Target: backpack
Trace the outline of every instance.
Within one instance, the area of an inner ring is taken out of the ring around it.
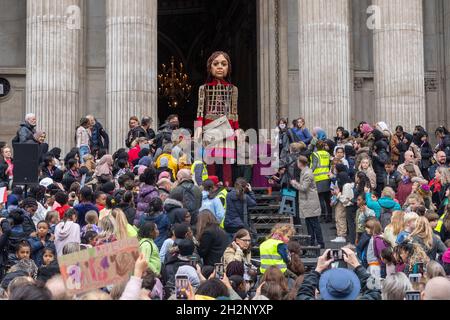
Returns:
[[[386,226],[390,224],[393,211],[392,209],[386,208],[381,207],[380,223],[381,223],[383,231],[386,227]]]
[[[381,259],[381,255],[378,254],[378,251],[380,251],[380,252],[386,248],[391,247],[391,244],[386,240],[382,237],[378,235],[379,236],[375,236],[375,238],[373,242],[374,248],[374,253],[380,263],[382,263]],[[382,247],[380,248],[377,247],[376,241],[377,239],[381,239],[382,241]]]

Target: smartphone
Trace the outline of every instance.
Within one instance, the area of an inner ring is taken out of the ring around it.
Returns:
[[[195,268],[196,268],[198,262],[197,261],[197,257],[193,256],[191,256],[189,257],[190,265]]]
[[[215,265],[215,269],[216,277],[220,279],[223,279],[224,273],[225,272],[224,268],[224,264],[222,263],[216,263]]]
[[[344,257],[343,259],[345,252],[343,250],[339,249],[332,249],[328,254],[327,258],[328,260],[333,259],[335,261],[344,260]]]
[[[189,284],[188,276],[186,275],[179,275],[175,277],[175,281],[176,299],[179,300],[187,300],[188,298]]]
[[[420,291],[408,291],[405,296],[405,300],[411,300],[416,301],[421,300]]]
[[[425,271],[424,270],[424,264],[425,263],[421,262],[416,264],[417,266],[417,272],[421,274],[422,275],[424,275]]]

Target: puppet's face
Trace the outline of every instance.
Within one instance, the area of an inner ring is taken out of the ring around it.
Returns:
[[[227,60],[223,55],[219,55],[212,63],[211,68],[211,73],[213,77],[219,80],[221,80],[225,79],[228,75],[229,68],[229,64]]]

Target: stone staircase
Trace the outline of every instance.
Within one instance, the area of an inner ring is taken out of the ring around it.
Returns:
[[[258,235],[257,244],[252,249],[253,262],[258,265],[259,261],[259,245],[266,240],[266,237],[270,235],[272,229],[275,225],[280,223],[293,225],[296,231],[296,235],[291,239],[299,242],[303,251],[302,260],[308,270],[316,266],[317,260],[321,253],[321,250],[319,246],[310,246],[310,236],[307,234],[302,225],[294,225],[292,216],[288,215],[279,214],[281,200],[281,196],[279,192],[271,192],[270,194],[268,188],[254,188],[253,190],[255,193],[257,202],[257,206],[253,208],[249,208],[249,214],[251,222]]]

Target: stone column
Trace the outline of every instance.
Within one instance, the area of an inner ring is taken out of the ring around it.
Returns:
[[[288,57],[287,34],[287,5],[285,0],[258,0],[257,4],[258,44],[258,90],[259,94],[258,98],[259,110],[259,127],[265,129],[275,128],[278,117],[288,117]]]
[[[311,129],[316,126],[322,127],[329,136],[333,135],[338,126],[351,127],[351,103],[353,87],[350,48],[350,4],[348,0],[298,0],[299,30],[299,91],[301,116],[305,118],[307,126]]]
[[[445,120],[446,120],[447,128],[450,124],[450,0],[444,0],[444,32],[445,62],[445,88],[446,103],[445,101],[446,109],[446,119],[442,119],[441,119],[443,125]]]
[[[157,0],[106,0],[106,11],[107,19],[106,23],[107,45],[106,87],[107,103],[106,113],[108,130],[111,138],[111,151],[124,147],[126,135],[128,131],[128,121],[131,116],[136,116],[140,118],[144,116],[151,116],[156,126],[157,120]]]
[[[80,105],[80,76],[82,72],[84,60],[84,29],[83,22],[84,0],[28,0],[27,5],[27,80],[26,91],[27,95],[26,106],[27,113],[35,113],[38,121],[37,129],[45,131],[50,148],[55,147],[60,147],[64,154],[74,146],[75,128],[79,122],[80,116],[78,112]]]
[[[374,49],[375,89],[376,121],[384,121],[394,130],[396,125],[403,125],[405,130],[412,131],[415,125],[426,125],[424,70],[424,45],[422,0],[373,0],[373,5],[378,6],[381,20],[381,29],[374,29]]]

